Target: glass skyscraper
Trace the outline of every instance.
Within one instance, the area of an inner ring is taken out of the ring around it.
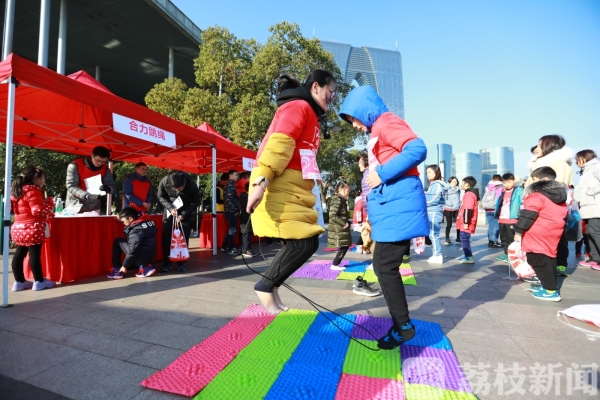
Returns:
[[[423,169],[424,173],[428,165],[437,165],[441,168],[442,177],[446,182],[452,174],[453,167],[452,150],[452,145],[441,143],[427,146],[427,157],[423,165]],[[428,189],[429,185],[425,173],[421,177],[423,182],[424,188]]]
[[[401,54],[397,51],[386,50],[366,47],[355,47],[345,44],[326,41],[320,41],[325,50],[331,52],[337,65],[340,69],[345,82],[351,84],[355,81],[359,86],[370,85],[375,89],[390,111],[404,119],[404,109],[403,86]]]
[[[501,175],[508,172],[514,173],[514,152],[513,148],[507,147],[497,147],[493,148],[485,149],[480,150],[480,154],[482,167],[482,179],[486,184],[491,180],[493,175],[497,174]]]
[[[488,182],[482,183],[482,171],[480,154],[468,152],[458,153],[452,155],[452,175],[458,177],[459,183],[467,176],[473,176],[477,181],[476,188],[486,187],[485,186]]]

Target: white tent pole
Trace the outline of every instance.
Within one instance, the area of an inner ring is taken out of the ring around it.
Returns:
[[[16,83],[15,77],[9,77],[8,89],[7,110],[6,118],[7,122],[6,133],[6,146],[5,169],[5,181],[4,192],[5,196],[3,212],[4,229],[3,244],[3,279],[2,302],[2,307],[8,307],[8,268],[9,250],[10,228],[10,200],[12,177],[12,158],[13,140],[14,118],[14,110]]]
[[[212,214],[213,220],[212,218],[213,224],[213,256],[217,255],[217,222],[216,201],[216,181],[217,183],[216,176],[216,158],[217,156],[216,151],[216,147],[212,145]]]
[[[6,2],[5,13],[4,36],[3,47],[2,60],[5,60],[12,51],[13,40],[14,22],[15,0],[9,0]]]
[[[106,215],[111,215],[112,211],[112,200],[113,196],[112,194],[108,194],[107,197],[107,202]],[[108,168],[113,176],[114,179],[113,169],[114,171],[114,166],[112,161],[109,161]]]

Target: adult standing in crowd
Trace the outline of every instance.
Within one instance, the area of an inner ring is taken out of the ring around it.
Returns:
[[[74,160],[68,166],[66,180],[67,193],[65,206],[69,206],[74,202],[78,201],[83,205],[79,212],[95,211],[99,213],[101,208],[100,194],[93,194],[88,192],[88,188],[84,180],[99,175],[100,175],[103,184],[98,188],[108,194],[116,193],[116,184],[113,176],[108,166],[110,155],[110,150],[102,146],[97,146],[92,151],[91,156]]]
[[[181,171],[174,171],[161,180],[158,187],[158,199],[164,209],[163,216],[163,231],[162,240],[164,259],[162,272],[171,272],[171,262],[169,258],[173,223],[181,222],[182,230],[185,237],[186,244],[189,249],[189,237],[194,220],[193,213],[198,207],[200,203],[200,195],[199,190],[196,184],[189,174]],[[185,262],[178,262],[178,272],[186,271]]]
[[[575,157],[577,164],[581,169],[581,178],[579,182],[579,201],[581,218],[585,221],[589,244],[588,248],[590,252],[590,260],[580,262],[579,265],[588,266],[596,270],[600,270],[600,161],[593,150],[586,149],[578,152]]]
[[[232,255],[238,255],[242,252],[235,247],[235,236],[236,236],[239,219],[240,209],[240,203],[236,188],[236,183],[239,177],[238,171],[233,170],[228,171],[228,180],[224,188],[224,216],[228,226],[228,229],[221,247],[221,251],[226,252]]]
[[[445,235],[446,239],[444,245],[451,245],[450,234],[452,226],[452,222],[457,220],[458,212],[461,203],[460,198],[460,188],[458,187],[459,183],[457,177],[451,176],[448,181],[450,185],[447,191],[443,211],[446,222]],[[460,242],[459,234],[460,230],[458,226],[456,226],[456,242]]]
[[[150,210],[152,203],[152,198],[151,181],[147,178],[148,168],[144,162],[140,162],[135,165],[134,172],[126,176],[123,182],[123,189],[124,195],[123,208],[130,207],[134,208],[137,212],[145,213]]]
[[[567,188],[573,186],[573,171],[571,165],[574,154],[573,150],[566,146],[566,141],[561,135],[545,135],[539,139],[537,146],[533,151],[534,156],[530,161],[528,165],[530,172],[545,166],[551,167],[556,173],[556,181],[564,184]],[[557,268],[559,272],[564,272],[568,264],[567,260],[569,255],[568,242],[564,234],[559,243],[557,254]],[[526,186],[530,185],[533,181],[531,177],[527,178]]]
[[[315,185],[313,175],[314,171],[308,169],[307,165],[316,165],[316,155],[320,142],[320,122],[335,96],[336,84],[335,78],[328,72],[323,70],[314,70],[305,78],[303,85],[296,79],[288,75],[279,76],[276,99],[278,108],[258,151],[255,165],[250,178],[251,185],[248,202],[247,211],[255,210],[251,217],[255,234],[262,237],[282,238],[286,244],[275,256],[264,276],[255,286],[255,290],[262,304],[268,312],[274,314],[287,309],[280,299],[278,290],[282,283],[308,260],[318,248],[318,236],[325,231],[317,222],[318,214],[313,208],[316,200],[312,190]],[[308,162],[303,164],[302,158],[306,158]]]

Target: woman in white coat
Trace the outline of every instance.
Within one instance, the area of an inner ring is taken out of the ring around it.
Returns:
[[[581,218],[585,221],[590,247],[591,258],[587,261],[580,262],[579,265],[588,266],[596,270],[600,270],[600,161],[593,150],[582,150],[576,154],[575,159],[577,164],[581,169],[581,178],[579,184],[579,202]]]

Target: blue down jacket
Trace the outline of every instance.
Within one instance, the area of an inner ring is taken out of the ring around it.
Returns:
[[[368,128],[372,138],[377,137],[378,141],[373,152],[380,162],[383,154],[397,153],[375,167],[382,181],[381,185],[371,190],[368,200],[369,219],[372,225],[372,239],[378,242],[395,242],[429,235],[427,209],[422,183],[415,168],[425,160],[427,152],[424,142],[415,135],[405,121],[389,112],[382,100],[371,86],[364,86],[353,89],[345,99],[340,110],[340,117],[349,123],[347,116],[351,116],[363,122]]]

